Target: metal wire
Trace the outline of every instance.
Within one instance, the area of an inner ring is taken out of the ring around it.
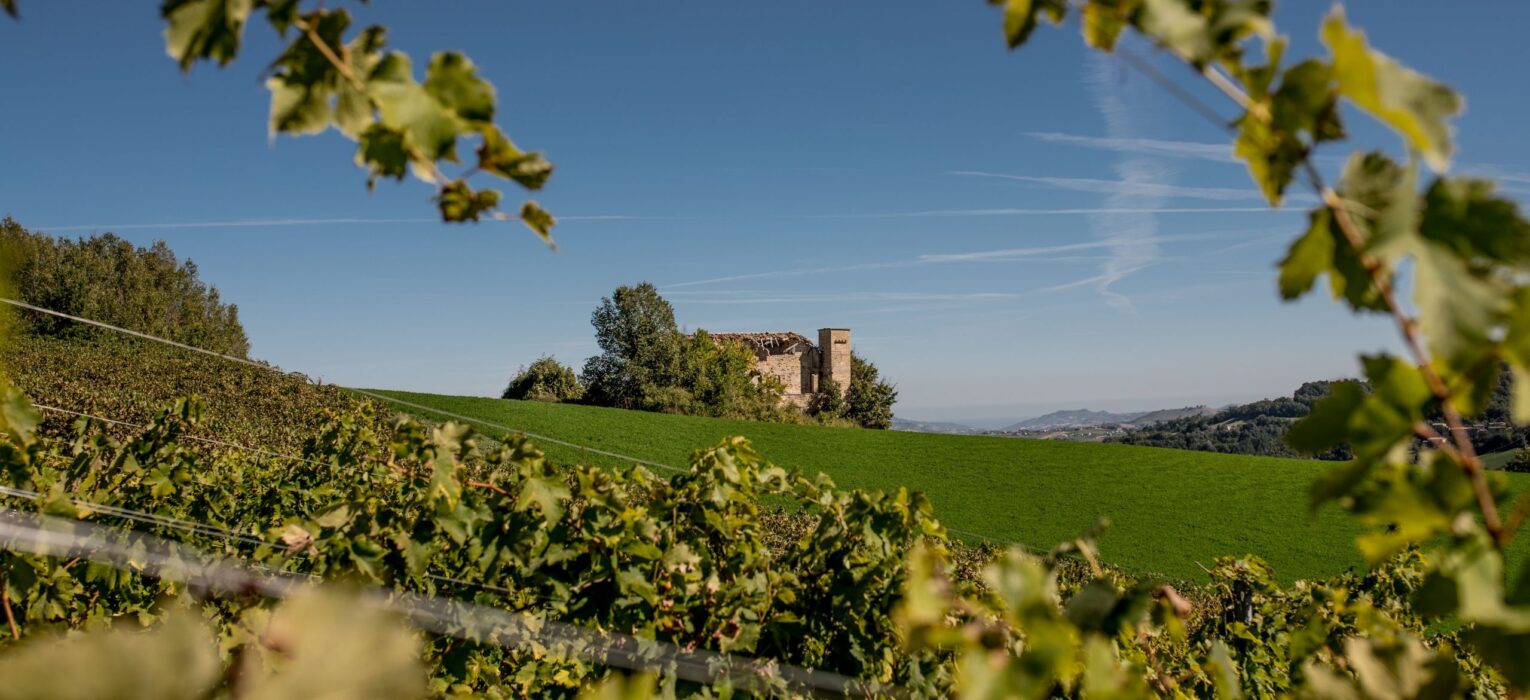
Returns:
[[[794,693],[831,693],[839,695],[902,694],[895,688],[876,688],[839,674],[710,651],[688,651],[668,643],[611,632],[604,632],[465,602],[369,588],[360,594],[361,603],[400,614],[422,631],[503,647],[526,648],[633,671],[656,671],[698,683],[726,682],[738,687],[767,692],[777,684]],[[284,599],[309,587],[310,577],[267,569],[262,571],[241,562],[208,554],[182,544],[138,532],[100,526],[90,523],[0,509],[0,543],[10,550],[51,557],[76,557],[164,580],[180,581],[194,588],[221,594],[257,594]]]

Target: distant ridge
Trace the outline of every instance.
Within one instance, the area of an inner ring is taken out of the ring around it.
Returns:
[[[1138,427],[1194,415],[1210,415],[1216,411],[1206,406],[1189,407],[1141,412],[1118,413],[1081,409],[1056,411],[1007,426],[997,431],[1006,433],[1028,431],[1070,429],[1115,425]]]
[[[952,422],[920,421],[903,419],[895,416],[892,420],[891,430],[943,434],[977,434],[983,432],[972,427]]]

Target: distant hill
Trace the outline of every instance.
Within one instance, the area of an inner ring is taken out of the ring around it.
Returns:
[[[1057,411],[1019,422],[1003,428],[999,432],[1012,432],[1087,428],[1105,425],[1144,426],[1194,415],[1207,415],[1215,411],[1205,406],[1188,407],[1141,412],[1118,413],[1083,409]]]
[[[903,419],[895,416],[892,420],[891,430],[941,434],[977,434],[983,431],[964,425],[950,422],[920,421]]]

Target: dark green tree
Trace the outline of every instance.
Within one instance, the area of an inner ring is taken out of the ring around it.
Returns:
[[[0,221],[0,249],[7,258],[4,271],[11,273],[12,288],[21,301],[52,310],[117,325],[221,353],[244,357],[250,348],[235,305],[223,303],[217,290],[201,281],[196,265],[191,260],[179,260],[163,241],[143,249],[110,233],[72,241],[29,231],[9,216]],[[92,334],[96,329],[64,319],[32,313],[21,313],[22,331],[45,336],[72,336]]]
[[[843,392],[836,381],[827,378],[818,392],[814,394],[806,409],[808,415],[825,418],[832,418],[841,417],[845,407]]]
[[[508,399],[556,402],[575,401],[581,398],[584,392],[576,374],[571,368],[563,365],[551,356],[542,356],[530,365],[520,369],[502,394],[502,398]]]
[[[893,415],[892,406],[896,402],[897,392],[895,386],[881,379],[876,365],[852,353],[851,387],[845,394],[843,416],[866,428],[887,429],[891,427]]]
[[[682,335],[677,328],[672,307],[651,283],[643,282],[633,286],[620,286],[611,297],[604,298],[591,317],[601,354],[587,360],[582,375],[588,401],[601,405],[625,408],[648,408],[653,393],[663,387],[676,385],[679,368],[678,351]]]

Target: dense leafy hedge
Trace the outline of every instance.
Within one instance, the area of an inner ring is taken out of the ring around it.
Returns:
[[[190,260],[180,261],[163,241],[143,249],[110,233],[76,240],[30,232],[8,216],[0,221],[0,258],[20,300],[44,308],[125,327],[226,354],[244,357],[250,348],[235,305],[223,303],[217,290],[206,285],[199,277],[196,265]],[[42,335],[96,335],[98,330],[74,322],[30,312],[19,313],[23,330]]]
[[[896,686],[921,697],[973,691],[961,638],[1022,661],[1016,668],[1042,694],[1076,694],[1086,679],[1112,669],[1129,669],[1162,691],[1212,695],[1226,682],[1262,693],[1287,693],[1323,671],[1314,669],[1359,637],[1413,645],[1449,665],[1454,690],[1498,691],[1470,655],[1456,653],[1450,633],[1424,634],[1423,621],[1404,606],[1421,581],[1417,559],[1403,559],[1366,574],[1282,588],[1256,559],[1220,561],[1195,607],[1173,589],[1095,566],[1095,545],[1088,534],[1044,559],[1021,551],[956,550],[919,494],[840,490],[823,477],[808,479],[773,467],[737,437],[696,453],[688,473],[664,480],[640,468],[613,471],[551,465],[533,445],[516,438],[480,446],[472,430],[454,423],[431,428],[406,420],[379,434],[369,408],[331,416],[304,445],[305,464],[235,452],[211,454],[183,443],[182,436],[202,429],[203,409],[198,401],[176,401],[145,429],[119,441],[94,422],[80,420],[71,439],[37,436],[25,400],[13,391],[6,400],[0,462],[7,485],[51,494],[44,502],[11,504],[112,523],[114,518],[73,506],[64,497],[215,524],[268,542],[254,548],[199,534],[159,528],[159,534],[290,571],[450,597],[700,649],[741,653],[839,673],[878,687]],[[165,595],[187,597],[184,587],[69,561],[8,553],[0,556],[7,600],[23,640],[63,629],[127,628],[173,616]],[[571,695],[609,670],[532,649],[514,650],[432,636],[424,650],[436,694]],[[194,602],[222,640],[216,663],[233,667],[250,654],[287,654],[257,630],[270,603],[238,597]],[[790,514],[766,512],[764,499],[793,502],[804,510]],[[682,695],[707,689],[667,678],[665,686]],[[1283,635],[1301,629],[1299,645]]]

